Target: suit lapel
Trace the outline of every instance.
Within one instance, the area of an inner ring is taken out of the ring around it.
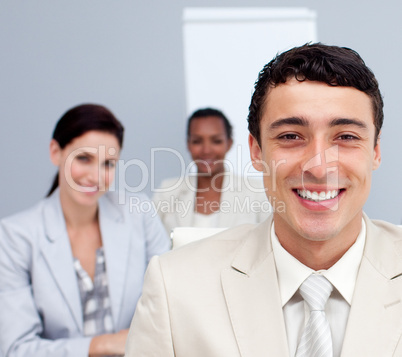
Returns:
[[[289,353],[279,291],[273,254],[269,235],[272,220],[268,220],[256,227],[245,240],[234,260],[231,268],[224,270],[221,277],[223,289],[230,317],[240,352],[242,357],[278,356],[287,356]]]
[[[392,356],[402,332],[402,259],[397,253],[397,245],[401,244],[401,240],[395,239],[395,235],[391,235],[385,229],[381,229],[365,217],[367,228],[366,244],[362,261],[358,275],[342,351],[341,357],[364,356]]]
[[[123,212],[120,211],[121,206],[111,201],[111,197],[107,194],[99,199],[99,219],[103,245],[104,249],[109,290],[109,295],[111,303],[112,314],[115,328],[119,326],[120,315],[125,286],[126,286],[126,277],[129,255],[130,257],[130,247],[131,225],[126,222]]]
[[[83,327],[83,317],[79,291],[77,281],[76,275],[73,264],[73,259],[70,242],[68,237],[63,214],[60,203],[59,192],[57,189],[46,201],[44,205],[43,216],[46,235],[45,239],[41,240],[41,250],[44,257],[60,291],[62,293],[79,330],[82,331]]]

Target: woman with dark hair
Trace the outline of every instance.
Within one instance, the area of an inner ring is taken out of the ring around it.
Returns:
[[[31,209],[2,220],[0,231],[0,353],[7,357],[20,356],[57,356],[74,357],[123,355],[128,328],[141,292],[144,272],[151,257],[169,250],[170,242],[156,213],[129,209],[129,197],[108,190],[114,178],[116,165],[123,142],[123,127],[108,109],[99,105],[87,104],[75,107],[66,112],[56,125],[50,145],[50,159],[59,169],[48,197]],[[135,202],[146,202],[147,198],[139,194]]]
[[[265,219],[271,211],[271,207],[267,199],[261,182],[235,175],[227,168],[234,165],[227,162],[225,158],[233,143],[232,134],[232,126],[227,118],[220,110],[212,108],[204,108],[195,111],[189,118],[187,124],[187,146],[197,170],[196,175],[165,180],[158,191],[154,195],[153,200],[164,225],[168,232],[177,227],[194,227],[225,228],[244,223],[257,223]]]

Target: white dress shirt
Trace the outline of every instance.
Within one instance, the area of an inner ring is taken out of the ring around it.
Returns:
[[[305,326],[309,318],[310,312],[308,307],[298,290],[303,281],[312,273],[322,274],[332,283],[334,289],[330,296],[326,305],[325,312],[331,328],[334,357],[340,356],[357,276],[363,254],[366,236],[366,228],[364,220],[362,220],[362,227],[356,241],[342,257],[330,269],[326,270],[315,271],[303,264],[295,258],[282,247],[276,235],[273,222],[271,229],[271,239],[277,272],[284,317],[288,341],[290,356],[294,356]]]

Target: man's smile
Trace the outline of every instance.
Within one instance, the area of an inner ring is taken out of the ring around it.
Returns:
[[[337,190],[317,191],[313,191],[302,189],[304,190],[296,189],[297,194],[302,198],[316,202],[320,202],[336,198],[339,194],[340,194],[341,190]]]

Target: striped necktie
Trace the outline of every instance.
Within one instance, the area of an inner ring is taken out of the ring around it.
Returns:
[[[296,357],[333,357],[332,339],[330,327],[325,314],[325,305],[333,289],[332,285],[324,276],[316,274],[312,274],[303,282],[299,289],[300,293],[310,309],[310,316],[303,333],[296,352]]]

